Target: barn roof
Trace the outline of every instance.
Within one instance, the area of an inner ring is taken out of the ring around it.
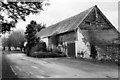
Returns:
[[[54,35],[63,33],[77,29],[77,28],[80,24],[86,17],[91,11],[93,9],[97,6],[96,5],[92,7],[76,15],[71,17],[59,22],[44,29],[37,33],[37,36],[42,37],[46,37]]]

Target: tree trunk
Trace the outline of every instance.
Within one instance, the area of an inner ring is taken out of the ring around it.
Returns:
[[[3,51],[5,51],[5,45],[3,48]]]
[[[30,50],[31,49],[27,48],[26,47],[25,52],[27,55],[27,56],[31,56],[28,54],[30,54]]]
[[[8,50],[11,51],[11,46],[8,46]]]
[[[25,54],[25,50],[26,48],[24,47],[23,49]]]
[[[21,46],[20,48],[21,52],[23,48]]]

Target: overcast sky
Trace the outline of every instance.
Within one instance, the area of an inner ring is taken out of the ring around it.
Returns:
[[[40,14],[36,15],[32,15],[27,17],[26,20],[27,18],[26,22],[22,21],[20,21],[17,25],[17,29],[21,29],[25,30],[26,25],[32,20],[36,20],[38,24],[39,23],[42,23],[47,25],[48,26],[49,26],[63,20],[67,18],[75,15],[95,5],[99,6],[98,7],[109,20],[117,29],[118,27],[118,0],[49,0],[50,4],[50,6],[44,8],[44,12],[43,10]]]

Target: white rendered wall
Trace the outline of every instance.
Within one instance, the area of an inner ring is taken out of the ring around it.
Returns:
[[[78,37],[77,42],[77,53],[81,52],[82,51],[86,51],[86,53],[84,55],[85,58],[89,58],[90,52],[89,46],[89,42],[85,43],[87,44],[84,43],[82,38],[84,38],[84,37],[81,32],[79,28],[77,31],[77,39]]]
[[[45,42],[48,49],[48,38],[42,38],[41,40]]]

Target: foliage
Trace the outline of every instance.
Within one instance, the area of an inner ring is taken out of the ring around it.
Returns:
[[[1,2],[0,0],[0,27],[3,27],[1,28],[0,29],[2,29],[2,32],[9,31],[10,31],[11,28],[16,26],[15,25],[19,20],[24,20],[24,21],[26,20],[25,17],[31,14],[36,14],[40,12],[42,9],[43,11],[43,5],[49,5],[46,0],[37,0],[35,3],[35,0],[34,1],[22,0],[17,1],[19,0],[10,1],[12,0],[5,0],[8,2],[6,2],[2,0]],[[14,22],[14,25],[11,23],[11,21]]]
[[[86,52],[87,51],[83,50],[82,51],[77,53],[79,57],[85,58],[84,57],[84,56]]]
[[[12,33],[9,37],[12,41],[12,46],[15,47],[19,47],[23,46],[23,44],[25,41],[25,37],[23,33],[24,32],[18,31],[16,31]],[[13,42],[14,41],[16,42]]]
[[[3,47],[8,46],[8,38],[2,38],[2,45]]]
[[[10,31],[12,30],[10,29],[15,27],[15,23],[11,21],[12,22],[2,22],[0,26],[1,28],[2,26],[2,28],[1,32],[4,33],[8,31]]]
[[[46,43],[44,42],[39,42],[37,45],[37,49],[38,47],[37,51],[44,51],[42,52],[46,51]]]
[[[33,20],[29,23],[31,24],[28,24],[26,28],[25,37],[27,41],[27,45],[26,46],[27,52],[26,52],[29,57],[30,50],[33,48],[31,47],[37,46],[35,45],[39,42],[39,38],[38,38],[34,35],[37,33],[36,26],[37,25],[36,21],[33,21]]]
[[[2,41],[2,45],[4,48],[5,51],[5,47],[8,47],[9,51],[11,51],[11,47],[14,41],[15,40],[13,40],[9,37],[7,38],[3,38]],[[13,41],[13,42],[12,43],[12,41]]]
[[[43,58],[51,58],[62,57],[66,57],[66,55],[62,54],[58,54],[51,52],[45,52],[39,51],[41,52],[35,52],[31,55],[32,57]]]
[[[32,53],[41,51],[44,52],[46,51],[46,43],[42,41],[39,42],[35,45],[37,46],[32,47],[30,54],[32,54]]]
[[[8,47],[23,47],[23,43],[25,42],[24,35],[21,31],[15,31],[11,33],[8,38],[3,38],[2,41],[2,45]]]
[[[43,24],[37,24],[36,28],[37,32],[38,32],[45,28],[46,25],[45,24],[41,25]]]

